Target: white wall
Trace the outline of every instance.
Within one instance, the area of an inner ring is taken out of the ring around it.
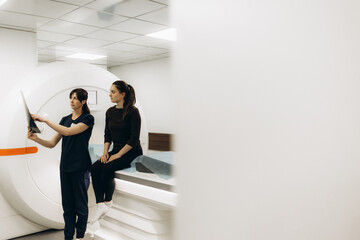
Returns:
[[[135,89],[136,97],[143,109],[147,123],[148,130],[149,132],[168,133],[173,133],[173,126],[172,113],[174,109],[172,81],[171,68],[171,62],[169,58],[164,58],[158,60],[143,62],[144,63],[131,64],[123,66],[110,68],[109,71],[128,83],[130,83]]]
[[[36,33],[32,32],[8,29],[0,27],[0,81],[1,85],[0,92],[0,102],[3,96],[7,93],[8,89],[13,86],[23,78],[27,73],[33,69],[37,62],[36,47]]]
[[[179,199],[176,220],[176,239],[217,240],[221,239],[254,240],[349,240],[360,239],[360,57],[360,28],[359,1],[330,1],[284,0],[262,1],[247,0],[241,1],[222,0],[204,1],[181,0],[172,2],[179,39],[174,52],[174,81],[176,92],[176,149]]]
[[[33,32],[9,29],[0,27],[0,64],[13,65],[35,65],[37,61],[36,48],[36,34]]]
[[[37,62],[36,49],[36,34],[32,32],[0,28],[0,98],[0,104],[12,104],[11,102],[5,103],[5,99],[12,99],[15,103],[18,99],[7,98],[8,92],[29,73],[33,70]],[[48,228],[39,225],[26,219],[12,208],[6,200],[0,191],[0,239],[7,239],[45,230]],[[7,116],[6,112],[2,112],[0,120],[0,125],[7,127],[7,124],[3,124],[4,120]],[[0,149],[6,149],[8,146],[1,145]]]

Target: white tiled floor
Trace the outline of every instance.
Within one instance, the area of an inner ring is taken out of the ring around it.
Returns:
[[[10,239],[13,240],[63,240],[64,238],[63,230],[48,230],[46,231],[29,235],[22,237]],[[86,234],[84,240],[92,240],[88,234]]]

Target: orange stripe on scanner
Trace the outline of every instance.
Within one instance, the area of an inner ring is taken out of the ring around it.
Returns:
[[[32,154],[37,152],[38,150],[38,148],[36,147],[27,147],[23,148],[19,148],[5,149],[0,149],[0,156],[6,156],[19,155]]]

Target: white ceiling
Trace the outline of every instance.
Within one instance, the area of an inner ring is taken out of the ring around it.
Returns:
[[[171,27],[169,15],[169,0],[44,0],[8,0],[4,5],[0,6],[0,27],[37,32],[37,49],[39,62],[68,61],[67,56],[79,52],[106,55],[107,58],[86,62],[104,65],[110,67],[145,61],[168,57],[170,53],[172,42],[145,36],[147,34]]]

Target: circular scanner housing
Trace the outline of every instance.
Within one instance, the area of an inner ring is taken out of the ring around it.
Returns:
[[[12,156],[0,156],[0,190],[11,206],[27,219],[46,227],[59,229],[63,228],[63,221],[61,201],[59,166],[61,150],[61,140],[54,149],[49,149],[27,139],[27,122],[24,107],[21,99],[20,90],[24,93],[26,101],[30,111],[41,116],[48,115],[49,120],[58,123],[62,117],[71,113],[69,102],[69,94],[72,89],[80,87],[90,91],[97,91],[97,105],[89,105],[91,113],[95,118],[95,123],[90,144],[103,144],[104,139],[105,113],[108,107],[112,106],[108,95],[111,84],[119,78],[106,70],[91,64],[77,63],[51,63],[36,68],[28,77],[8,91],[7,100],[1,104],[1,112],[6,113],[6,117],[2,119],[3,127],[2,136],[0,140],[0,146],[4,149],[37,146],[38,153]],[[141,107],[137,103],[142,118],[141,141],[142,146],[146,153],[148,143],[146,122]],[[37,123],[42,132],[38,137],[48,140],[54,136],[55,132],[45,124]]]

